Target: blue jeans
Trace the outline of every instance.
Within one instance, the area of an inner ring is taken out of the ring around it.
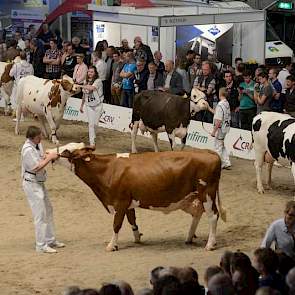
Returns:
[[[132,108],[133,106],[134,90],[132,89],[122,89],[122,105],[123,107],[127,107]]]

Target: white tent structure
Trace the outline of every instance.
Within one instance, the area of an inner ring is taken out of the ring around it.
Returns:
[[[126,7],[122,6],[116,7],[88,5],[88,9],[93,11],[93,23],[94,45],[98,41],[104,39],[108,40],[111,45],[120,46],[121,39],[127,39],[132,46],[134,36],[141,36],[144,42],[150,46],[152,51],[159,50],[162,52],[164,59],[174,59],[176,51],[176,27],[183,26],[233,24],[232,58],[241,57],[246,61],[254,59],[259,63],[263,63],[265,59],[265,48],[266,18],[265,11],[261,10],[254,10],[246,4],[238,1],[224,2],[218,2],[210,1],[210,4],[200,3],[187,3],[190,5],[176,6],[161,6],[143,9],[137,9],[133,7]],[[165,1],[167,4],[172,1]]]

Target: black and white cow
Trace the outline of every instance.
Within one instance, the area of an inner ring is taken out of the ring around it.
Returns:
[[[253,146],[255,151],[255,163],[257,182],[257,188],[259,193],[264,193],[261,176],[263,163],[266,161],[268,170],[267,181],[267,186],[270,187],[271,183],[271,176],[273,164],[275,160],[279,160],[279,158],[284,158],[291,162],[291,169],[295,182],[295,118],[289,115],[272,112],[263,112],[254,117],[252,125],[252,133],[254,144]]]
[[[159,149],[157,142],[157,134],[163,132],[167,132],[172,151],[176,145],[175,141],[175,137],[179,137],[181,140],[183,149],[186,142],[187,130],[191,117],[195,115],[198,111],[207,110],[213,111],[209,106],[205,98],[205,94],[197,89],[193,89],[190,98],[186,98],[161,91],[155,91],[147,90],[142,92],[135,96],[133,107],[133,111],[131,127],[132,153],[136,153],[135,139],[139,128],[142,133],[149,131],[153,139],[154,148],[157,153]]]

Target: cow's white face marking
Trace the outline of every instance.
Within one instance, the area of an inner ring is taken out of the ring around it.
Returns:
[[[129,158],[130,157],[130,153],[117,153],[116,156],[118,158]]]
[[[110,214],[115,215],[116,212],[113,206],[111,205],[107,205],[108,211],[109,209]]]
[[[206,182],[201,179],[198,180],[201,185],[206,186],[207,184],[207,182]]]
[[[70,151],[71,152],[72,152],[77,149],[81,149],[85,147],[85,144],[83,143],[69,143],[63,146],[58,147],[59,154],[60,153],[61,153],[66,150]],[[55,152],[55,153],[57,152],[57,148],[52,148],[54,149],[47,149],[46,152],[48,153]]]
[[[138,200],[139,201],[136,200],[132,200],[130,206],[129,205],[128,209],[132,209],[137,208],[140,206],[140,201]]]

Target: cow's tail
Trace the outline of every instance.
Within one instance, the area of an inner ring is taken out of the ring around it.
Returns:
[[[217,197],[218,208],[219,214],[220,216],[223,221],[226,222],[226,211],[222,206],[220,195],[219,189],[219,185],[218,184],[217,193],[216,191]]]

